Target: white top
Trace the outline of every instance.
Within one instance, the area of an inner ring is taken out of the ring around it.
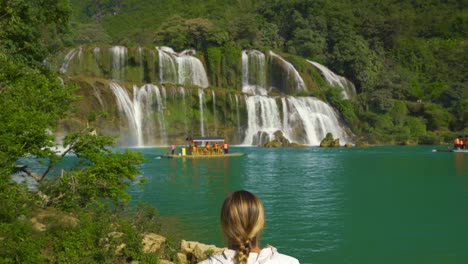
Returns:
[[[248,259],[247,264],[299,264],[299,261],[295,258],[277,252],[277,249],[271,246],[267,246],[269,247],[264,248],[258,253],[250,252]],[[234,264],[234,256],[236,255],[236,251],[230,249],[226,249],[221,253],[210,256],[208,259],[198,263],[199,264]]]

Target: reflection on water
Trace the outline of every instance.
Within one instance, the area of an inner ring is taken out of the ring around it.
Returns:
[[[455,156],[455,166],[457,174],[457,175],[462,176],[468,176],[468,153],[453,153]]]

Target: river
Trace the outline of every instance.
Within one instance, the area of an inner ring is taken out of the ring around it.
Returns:
[[[326,149],[318,148],[296,149],[271,149],[248,147],[234,147],[230,150],[245,152],[247,156],[221,159],[193,160],[159,158],[167,149],[143,148],[138,150],[145,154],[147,161],[141,165],[142,177],[148,180],[143,190],[135,185],[130,188],[134,201],[143,201],[157,208],[161,216],[171,221],[184,239],[224,246],[219,223],[220,207],[225,197],[234,190],[244,189],[257,194],[264,204],[266,213],[266,227],[261,237],[261,245],[273,245],[281,252],[298,258],[302,263],[468,263],[468,154],[431,151],[437,147],[425,146],[382,146],[384,147]]]

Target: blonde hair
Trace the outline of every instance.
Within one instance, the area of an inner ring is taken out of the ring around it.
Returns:
[[[221,210],[221,224],[222,230],[228,240],[229,248],[236,250],[236,255],[235,262],[239,264],[243,264],[247,263],[247,259],[252,247],[256,247],[258,242],[257,240],[260,233],[263,229],[265,221],[263,204],[257,196],[245,190],[232,192],[225,200]]]

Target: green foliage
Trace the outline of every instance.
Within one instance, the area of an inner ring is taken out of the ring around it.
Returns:
[[[45,244],[46,240],[40,233],[32,228],[30,221],[23,216],[23,217],[8,223],[4,222],[0,222],[0,237],[2,237],[2,250],[0,250],[0,259],[2,259],[2,263],[40,263],[45,261],[45,257],[42,255],[42,251]]]
[[[1,243],[0,258],[3,263],[115,263],[133,259],[153,258],[157,256],[142,253],[140,232],[142,227],[153,227],[158,225],[147,223],[156,219],[145,216],[133,221],[132,215],[118,215],[114,212],[131,199],[126,190],[139,172],[136,167],[142,160],[142,155],[129,151],[121,152],[111,151],[115,139],[94,134],[92,128],[86,128],[79,132],[70,134],[64,139],[65,151],[60,155],[51,150],[56,140],[51,132],[60,120],[66,117],[77,98],[71,95],[76,91],[76,86],[62,83],[56,74],[41,66],[50,51],[60,47],[68,25],[68,1],[28,1],[16,0],[0,2],[0,109],[0,176],[0,237]],[[14,182],[11,177],[17,160],[26,156],[37,161],[46,169],[42,175],[30,174],[37,184],[33,187]],[[74,153],[76,162],[73,167],[63,170],[61,176],[49,175],[66,155]],[[72,209],[73,213],[66,213],[61,209]],[[113,212],[108,208],[106,204],[112,204]]]
[[[428,121],[427,128],[434,131],[445,130],[447,129],[449,124],[451,121],[452,117],[448,111],[438,104],[437,104],[428,103],[424,104],[424,116]]]
[[[220,82],[217,77],[221,77],[221,67],[222,53],[220,48],[216,47],[209,47],[207,50],[207,60],[209,72],[211,73],[211,85],[214,86],[219,86]]]
[[[359,121],[357,116],[355,110],[354,106],[352,102],[343,98],[342,89],[339,87],[332,87],[326,91],[326,95],[327,101],[341,113],[344,119],[353,130],[356,131],[358,130],[358,125]]]
[[[391,91],[386,89],[381,89],[383,90],[378,90],[373,92],[371,96],[371,105],[376,112],[383,113],[387,113],[393,109],[394,107],[394,100],[393,100],[391,95]]]
[[[407,120],[406,125],[409,127],[411,135],[414,137],[424,136],[426,133],[426,126],[425,122],[421,118],[415,117],[408,117]]]
[[[4,53],[16,61],[30,64],[33,63],[40,63],[47,57],[49,53],[57,51],[64,46],[66,34],[68,31],[68,21],[71,10],[67,0],[43,0],[37,1],[16,0],[12,1],[4,1],[0,2],[0,53]]]
[[[0,121],[3,125],[0,128],[0,154],[2,167],[7,166],[13,162],[18,158],[28,154],[43,157],[54,155],[49,148],[43,148],[52,146],[54,138],[48,131],[53,129],[61,117],[70,109],[70,105],[74,100],[71,94],[75,87],[69,85],[63,86],[55,76],[47,72],[43,72],[29,68],[21,64],[16,64],[8,60],[0,60],[0,83],[1,87],[0,96],[0,107],[2,110],[0,114]]]
[[[392,110],[391,109],[390,113],[393,119],[393,122],[398,125],[402,125],[406,120],[408,112],[408,110],[405,103],[401,101],[397,100],[393,102],[395,103],[394,104]]]

